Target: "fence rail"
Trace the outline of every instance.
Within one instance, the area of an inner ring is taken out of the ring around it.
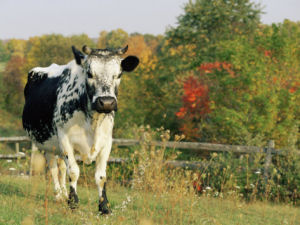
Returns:
[[[275,145],[273,140],[268,142],[268,146],[264,147],[250,146],[230,145],[218,144],[207,143],[191,142],[176,142],[170,141],[166,142],[156,141],[149,141],[151,142],[137,140],[133,139],[113,139],[113,144],[117,146],[134,146],[143,144],[160,147],[166,147],[170,148],[179,149],[182,151],[187,151],[185,150],[196,152],[230,152],[238,154],[250,154],[261,153],[266,154],[265,169],[265,175],[267,178],[269,167],[272,161],[272,155],[281,155],[285,150],[275,149]],[[0,153],[0,159],[16,159],[25,158],[25,154],[19,151],[19,142],[31,142],[30,138],[26,136],[21,136],[19,137],[0,137],[0,142],[11,143],[15,143],[16,154],[4,155]],[[166,165],[173,167],[180,167],[196,169],[202,167],[200,166],[204,164],[201,162],[177,161],[167,161]],[[127,161],[129,159],[110,158],[108,163],[119,163]],[[296,153],[300,155],[300,150]],[[80,160],[80,157],[77,157],[77,160]]]
[[[119,146],[133,146],[143,144],[155,146],[160,147],[165,147],[178,149],[183,150],[191,150],[194,152],[201,152],[205,151],[210,152],[230,152],[242,154],[261,153],[265,153],[269,150],[273,154],[281,154],[285,151],[283,150],[273,148],[269,149],[269,147],[246,146],[236,145],[214,144],[210,143],[192,142],[180,142],[166,141],[168,142],[154,141],[146,142],[133,139],[113,139],[113,144]],[[27,142],[31,142],[30,138],[26,136],[22,136],[18,137],[0,137],[0,142],[13,143]]]

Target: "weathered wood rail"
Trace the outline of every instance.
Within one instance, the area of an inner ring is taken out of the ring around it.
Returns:
[[[230,152],[238,154],[250,154],[261,153],[266,154],[265,169],[265,176],[268,176],[269,167],[272,161],[272,155],[281,155],[285,150],[275,149],[274,141],[269,141],[268,146],[264,147],[250,146],[230,145],[218,144],[207,143],[191,142],[176,142],[170,141],[166,142],[156,141],[149,141],[151,142],[137,140],[133,139],[113,139],[113,145],[126,147],[131,146],[141,145],[142,144],[154,146],[171,148],[178,149],[182,151],[205,152]],[[0,153],[0,159],[18,159],[26,157],[25,153],[19,152],[19,142],[32,142],[27,136],[22,136],[20,137],[0,137],[0,142],[11,143],[15,143],[16,154],[4,155]],[[167,161],[166,164],[172,167],[181,167],[195,169],[203,167],[203,163],[199,162],[179,161]],[[127,161],[129,159],[110,158],[108,163],[119,163]],[[80,160],[80,157],[77,157],[77,160]],[[299,156],[300,154],[299,150],[298,152]]]

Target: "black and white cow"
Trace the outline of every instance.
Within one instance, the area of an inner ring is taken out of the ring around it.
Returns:
[[[136,56],[128,56],[123,60],[121,56],[127,51],[128,47],[117,49],[92,49],[86,46],[82,48],[84,54],[72,46],[72,49],[75,59],[65,65],[52,64],[48,67],[35,67],[28,73],[28,81],[24,89],[25,105],[23,111],[23,126],[38,148],[45,151],[47,160],[53,179],[57,199],[67,194],[65,183],[65,173],[67,169],[70,180],[70,190],[68,202],[71,208],[76,207],[78,202],[77,189],[77,182],[79,175],[79,169],[73,153],[78,152],[85,163],[96,162],[95,178],[99,194],[99,211],[104,214],[111,213],[105,190],[106,176],[106,167],[112,144],[112,134],[114,122],[115,111],[117,111],[117,101],[118,89],[123,72],[132,72],[140,62]],[[62,176],[58,180],[58,168]]]

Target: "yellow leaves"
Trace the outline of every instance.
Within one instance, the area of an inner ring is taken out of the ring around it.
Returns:
[[[8,41],[7,46],[7,47],[13,56],[17,56],[24,57],[25,48],[26,46],[26,41],[24,40],[16,39],[12,39]]]
[[[171,56],[175,56],[177,53],[176,49],[172,48],[170,50],[170,54]]]
[[[129,47],[129,49],[127,53],[127,55],[136,55],[140,60],[139,69],[144,71],[146,74],[155,69],[157,64],[157,56],[154,55],[152,50],[151,49],[146,43],[143,35],[134,35],[129,38],[127,43]]]

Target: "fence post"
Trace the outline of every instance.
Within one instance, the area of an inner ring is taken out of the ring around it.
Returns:
[[[15,143],[15,147],[17,158],[17,163],[19,166],[19,160],[20,162],[19,158],[20,160],[19,153],[19,148],[20,150],[19,142],[17,142]]]
[[[268,142],[268,146],[266,151],[266,155],[264,167],[264,175],[266,183],[267,183],[269,176],[269,172],[270,174],[269,169],[270,165],[272,162],[272,151],[275,147],[275,143],[274,140],[271,140]]]
[[[31,144],[31,152],[30,167],[30,176],[34,175],[33,174],[33,168],[34,158],[38,149],[34,143],[32,141]]]

